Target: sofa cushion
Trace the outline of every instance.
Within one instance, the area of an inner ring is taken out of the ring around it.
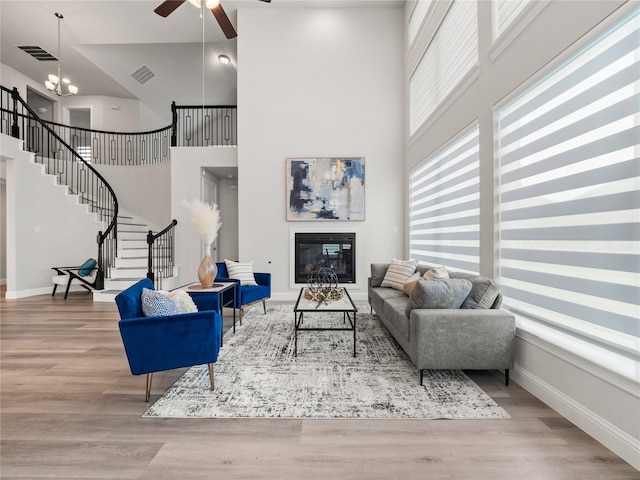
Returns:
[[[225,259],[225,264],[230,278],[240,280],[240,284],[243,286],[257,286],[257,282],[255,280],[253,269],[253,262],[236,262],[229,260]]]
[[[462,272],[451,272],[451,278],[460,278],[469,280],[472,284],[472,289],[460,308],[467,309],[490,309],[494,304],[500,292],[500,288],[498,284],[488,277]]]
[[[141,295],[142,310],[145,316],[160,316],[175,315],[179,313],[176,306],[168,297],[157,291],[146,288],[143,288]]]
[[[409,319],[404,313],[404,312],[409,301],[409,299],[406,295],[402,294],[399,296],[386,299],[383,305],[383,314],[386,320],[384,323],[387,328],[389,328],[394,336],[399,334],[407,340],[409,340],[410,333],[409,326]]]
[[[410,296],[417,283],[420,279],[428,280],[432,280],[435,278],[436,272],[435,270],[429,270],[421,275],[421,273],[417,271],[404,283],[403,287],[403,291],[405,295]]]
[[[385,275],[389,265],[388,263],[371,263],[371,281],[370,286],[375,288],[376,287],[380,287]]]
[[[179,313],[190,313],[197,312],[198,309],[191,296],[187,292],[183,290],[179,290],[169,291],[159,290],[159,292],[168,297],[175,305]]]
[[[417,263],[416,261],[409,260],[405,261],[401,260],[393,259],[386,272],[380,287],[390,287],[402,291],[404,284],[411,275],[415,272]]]
[[[405,310],[405,314],[409,316],[411,311],[415,309],[459,309],[470,292],[473,284],[467,279],[450,279],[440,279],[428,281],[424,280],[420,280],[413,291]]]

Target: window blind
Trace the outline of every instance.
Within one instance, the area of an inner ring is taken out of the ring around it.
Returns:
[[[410,130],[412,134],[420,127],[464,78],[467,73],[478,63],[477,5],[475,1],[456,0],[452,4],[432,40],[426,49],[410,78]]]
[[[636,12],[611,28],[518,97],[497,111],[500,196],[500,274],[506,306],[520,317],[550,326],[637,359],[640,355],[640,11]]]
[[[422,23],[426,15],[433,0],[416,0],[414,7],[409,19],[408,24],[409,45],[411,45],[415,39]]]
[[[437,265],[443,264],[450,268],[479,273],[479,128],[476,126],[461,137],[424,162],[410,173],[410,198],[409,202],[410,228],[410,258]]]
[[[531,0],[498,0],[493,2],[494,10],[494,27],[495,33],[494,38],[496,38],[508,28],[525,8],[529,4]]]

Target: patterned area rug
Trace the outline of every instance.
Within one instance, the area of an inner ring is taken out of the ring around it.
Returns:
[[[266,317],[260,308],[254,308],[243,317],[243,326],[227,333],[215,367],[215,391],[210,391],[207,366],[192,367],[157,401],[144,413],[146,417],[211,418],[367,418],[390,419],[410,418],[485,419],[510,418],[508,414],[461,371],[425,371],[424,386],[419,386],[419,373],[407,356],[376,317],[371,315],[368,305],[360,305],[357,317],[357,356],[353,358],[353,333],[346,331],[311,331],[298,333],[298,357],[294,356],[293,305],[269,305]],[[313,313],[305,316],[305,327],[332,325],[342,326],[342,317],[339,313]]]

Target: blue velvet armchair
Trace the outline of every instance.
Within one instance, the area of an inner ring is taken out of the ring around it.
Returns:
[[[214,389],[214,378],[213,363],[216,362],[221,343],[222,318],[219,313],[210,310],[174,315],[144,317],[141,296],[143,288],[155,289],[150,279],[143,279],[117,295],[115,300],[120,314],[119,328],[132,375],[147,374],[146,393],[145,401],[149,401],[153,373],[167,370],[204,364],[208,364],[211,389]]]
[[[227,282],[234,281],[237,283],[236,298],[236,303],[235,308],[239,309],[239,317],[240,325],[242,325],[242,320],[244,308],[261,301],[263,305],[264,312],[266,315],[266,301],[271,295],[271,273],[260,273],[254,272],[254,276],[257,286],[249,285],[241,285],[237,279],[229,278],[228,271],[225,262],[216,262],[218,272],[215,281]],[[228,300],[225,296],[225,302]]]

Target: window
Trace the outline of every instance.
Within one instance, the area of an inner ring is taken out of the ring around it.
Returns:
[[[493,2],[492,1],[493,11],[494,38],[496,38],[508,29],[525,8],[532,0],[498,0]]]
[[[451,268],[479,273],[479,128],[476,126],[412,171],[410,175],[410,257],[430,264],[443,264]]]
[[[496,112],[498,142],[500,194],[500,272],[506,306],[522,320],[545,326],[637,360],[640,355],[640,15],[637,11],[611,28],[526,91]]]
[[[411,135],[427,120],[447,97],[466,77],[469,72],[478,62],[477,6],[475,1],[456,0],[452,4],[424,54],[418,63],[409,81],[410,85],[410,129]]]
[[[432,2],[432,0],[416,0],[411,14],[408,23],[409,46],[411,45],[415,39],[422,23],[427,13]]]

